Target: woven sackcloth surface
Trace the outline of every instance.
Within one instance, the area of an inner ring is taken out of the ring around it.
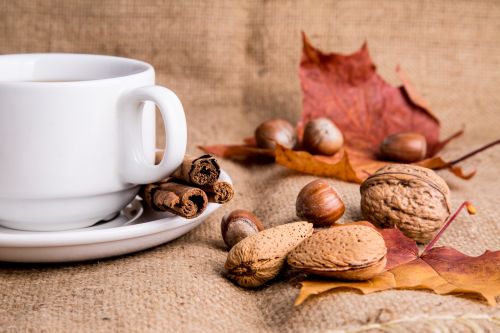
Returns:
[[[73,52],[109,54],[141,59],[155,65],[157,82],[173,89],[184,103],[189,127],[189,152],[199,153],[195,146],[202,144],[239,142],[243,137],[250,136],[261,121],[273,117],[283,117],[294,122],[298,120],[301,109],[301,95],[297,72],[301,51],[300,30],[306,31],[315,45],[324,50],[348,53],[357,50],[366,39],[381,74],[391,83],[398,84],[394,69],[399,63],[441,120],[443,137],[465,126],[465,135],[448,146],[442,154],[451,159],[499,136],[500,110],[500,3],[496,1],[264,1],[131,1],[17,1],[1,0],[0,5],[0,53],[43,52]],[[455,296],[440,296],[424,291],[396,290],[365,295],[352,291],[332,292],[309,300],[299,307],[292,306],[299,289],[287,282],[277,282],[256,291],[239,288],[224,278],[223,267],[226,255],[219,228],[221,216],[232,209],[241,208],[252,210],[270,227],[296,219],[294,205],[297,192],[314,177],[297,174],[278,166],[247,166],[223,160],[222,164],[235,181],[236,198],[190,233],[172,242],[147,251],[117,258],[85,263],[58,265],[34,265],[0,264],[0,332],[99,332],[104,331],[185,332],[265,332],[402,329],[413,333],[449,329],[455,332],[478,330],[499,331],[500,308],[487,306],[484,302]],[[440,172],[451,188],[453,207],[468,198],[478,207],[476,216],[461,215],[439,242],[476,256],[487,249],[500,250],[500,236],[500,148],[494,148],[464,163],[465,168],[477,167],[478,173],[471,181],[463,181],[445,172]],[[343,220],[360,219],[359,185],[330,180],[346,200],[347,210]]]

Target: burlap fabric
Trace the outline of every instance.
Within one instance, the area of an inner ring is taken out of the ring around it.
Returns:
[[[173,89],[183,101],[189,124],[189,151],[195,153],[199,144],[236,142],[252,133],[259,121],[277,116],[296,121],[302,107],[297,71],[301,48],[300,31],[305,29],[314,44],[325,50],[353,52],[366,40],[382,75],[393,83],[398,83],[393,69],[400,63],[442,121],[443,137],[465,125],[467,134],[447,147],[443,155],[453,157],[499,136],[500,110],[500,4],[496,1],[244,1],[4,1],[0,2],[0,52],[79,52],[111,54],[141,59],[154,64],[158,74],[157,82]],[[317,297],[296,308],[291,306],[298,291],[291,283],[278,282],[254,292],[240,288],[223,278],[223,266],[226,255],[219,231],[219,220],[224,213],[236,208],[252,209],[268,227],[295,220],[294,201],[300,188],[314,178],[288,171],[278,166],[245,166],[222,160],[222,165],[233,177],[237,191],[236,198],[195,230],[173,242],[151,250],[118,258],[86,263],[49,266],[0,264],[0,332],[71,332],[126,331],[165,332],[326,331],[336,329],[364,330],[380,325],[418,332],[449,328],[454,331],[499,330],[491,318],[500,316],[500,307],[487,307],[485,303],[453,296],[440,296],[424,291],[389,291],[366,295],[351,291],[336,292]],[[499,249],[500,148],[495,148],[464,164],[478,169],[478,175],[471,181],[462,181],[445,172],[439,172],[450,184],[454,208],[465,199],[473,200],[479,211],[473,218],[462,214],[440,242],[477,256],[487,249]],[[346,219],[360,219],[359,186],[331,180],[347,202]]]

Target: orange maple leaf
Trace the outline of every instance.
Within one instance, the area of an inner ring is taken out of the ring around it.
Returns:
[[[464,203],[448,221],[435,238],[424,250],[420,256],[416,243],[397,229],[377,229],[383,236],[388,250],[387,257],[386,271],[378,276],[366,281],[308,280],[301,282],[301,290],[295,302],[296,306],[305,301],[308,297],[338,288],[350,288],[359,290],[364,294],[391,289],[427,289],[441,295],[448,294],[457,294],[478,296],[483,298],[492,306],[496,304],[496,297],[500,295],[500,251],[488,251],[477,257],[468,256],[454,249],[447,247],[432,248],[433,245],[462,208],[466,205],[470,213],[474,213],[469,203]],[[367,222],[360,222],[374,228],[375,227]]]
[[[343,133],[345,141],[345,149],[333,156],[315,156],[307,153],[278,148],[275,153],[277,163],[300,172],[337,178],[342,180],[360,183],[370,175],[388,162],[379,160],[379,146],[386,136],[400,132],[418,132],[426,137],[428,148],[428,159],[418,163],[422,166],[437,169],[451,167],[448,163],[438,157],[431,158],[449,142],[464,132],[460,131],[444,141],[439,141],[440,124],[436,116],[431,112],[423,98],[419,96],[399,67],[397,71],[403,85],[395,88],[389,84],[378,74],[369,54],[366,42],[360,50],[350,55],[345,55],[334,53],[324,53],[312,46],[307,37],[303,33],[303,53],[299,73],[303,95],[303,111],[297,128],[300,138],[304,125],[310,120],[321,117],[329,117]],[[473,177],[473,173],[466,174],[457,166],[452,171],[458,176],[466,179]]]
[[[500,251],[487,251],[479,257],[468,256],[448,247],[439,247],[431,250],[426,254],[411,261],[397,266],[367,281],[360,281],[309,280],[301,282],[302,287],[294,305],[299,305],[311,296],[339,288],[349,288],[356,289],[365,294],[391,289],[427,289],[441,295],[450,294],[458,294],[483,297],[491,307],[496,305],[496,297],[500,295]]]

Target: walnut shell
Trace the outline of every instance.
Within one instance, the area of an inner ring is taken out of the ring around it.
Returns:
[[[287,254],[300,243],[312,234],[313,230],[313,224],[306,222],[295,222],[264,230],[259,233],[244,239],[239,242],[229,251],[225,267],[228,277],[244,287],[256,287],[261,285],[277,276],[284,264]]]
[[[348,280],[367,280],[379,274],[384,270],[386,263],[386,256],[387,250],[383,236],[372,227],[356,224],[346,224],[322,230],[314,234],[299,245],[288,256],[287,261],[290,266],[312,274]]]
[[[364,218],[378,226],[387,228],[396,227],[401,230],[404,234],[420,243],[427,243],[434,237],[450,214],[450,191],[445,181],[430,169],[412,165],[396,164],[386,166],[380,169],[364,181],[360,188],[361,194],[361,208]]]

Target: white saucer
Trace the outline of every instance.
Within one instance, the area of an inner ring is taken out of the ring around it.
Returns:
[[[186,219],[169,213],[157,212],[142,206],[141,199],[137,197],[134,201],[121,211],[117,217],[107,222],[101,222],[91,227],[67,231],[47,232],[33,232],[16,230],[0,227],[0,261],[33,263],[50,262],[71,262],[97,259],[121,255],[138,251],[153,247],[180,237],[203,222],[209,215],[222,206],[211,202],[202,215],[193,219]],[[220,180],[230,182],[230,177],[222,170]]]

